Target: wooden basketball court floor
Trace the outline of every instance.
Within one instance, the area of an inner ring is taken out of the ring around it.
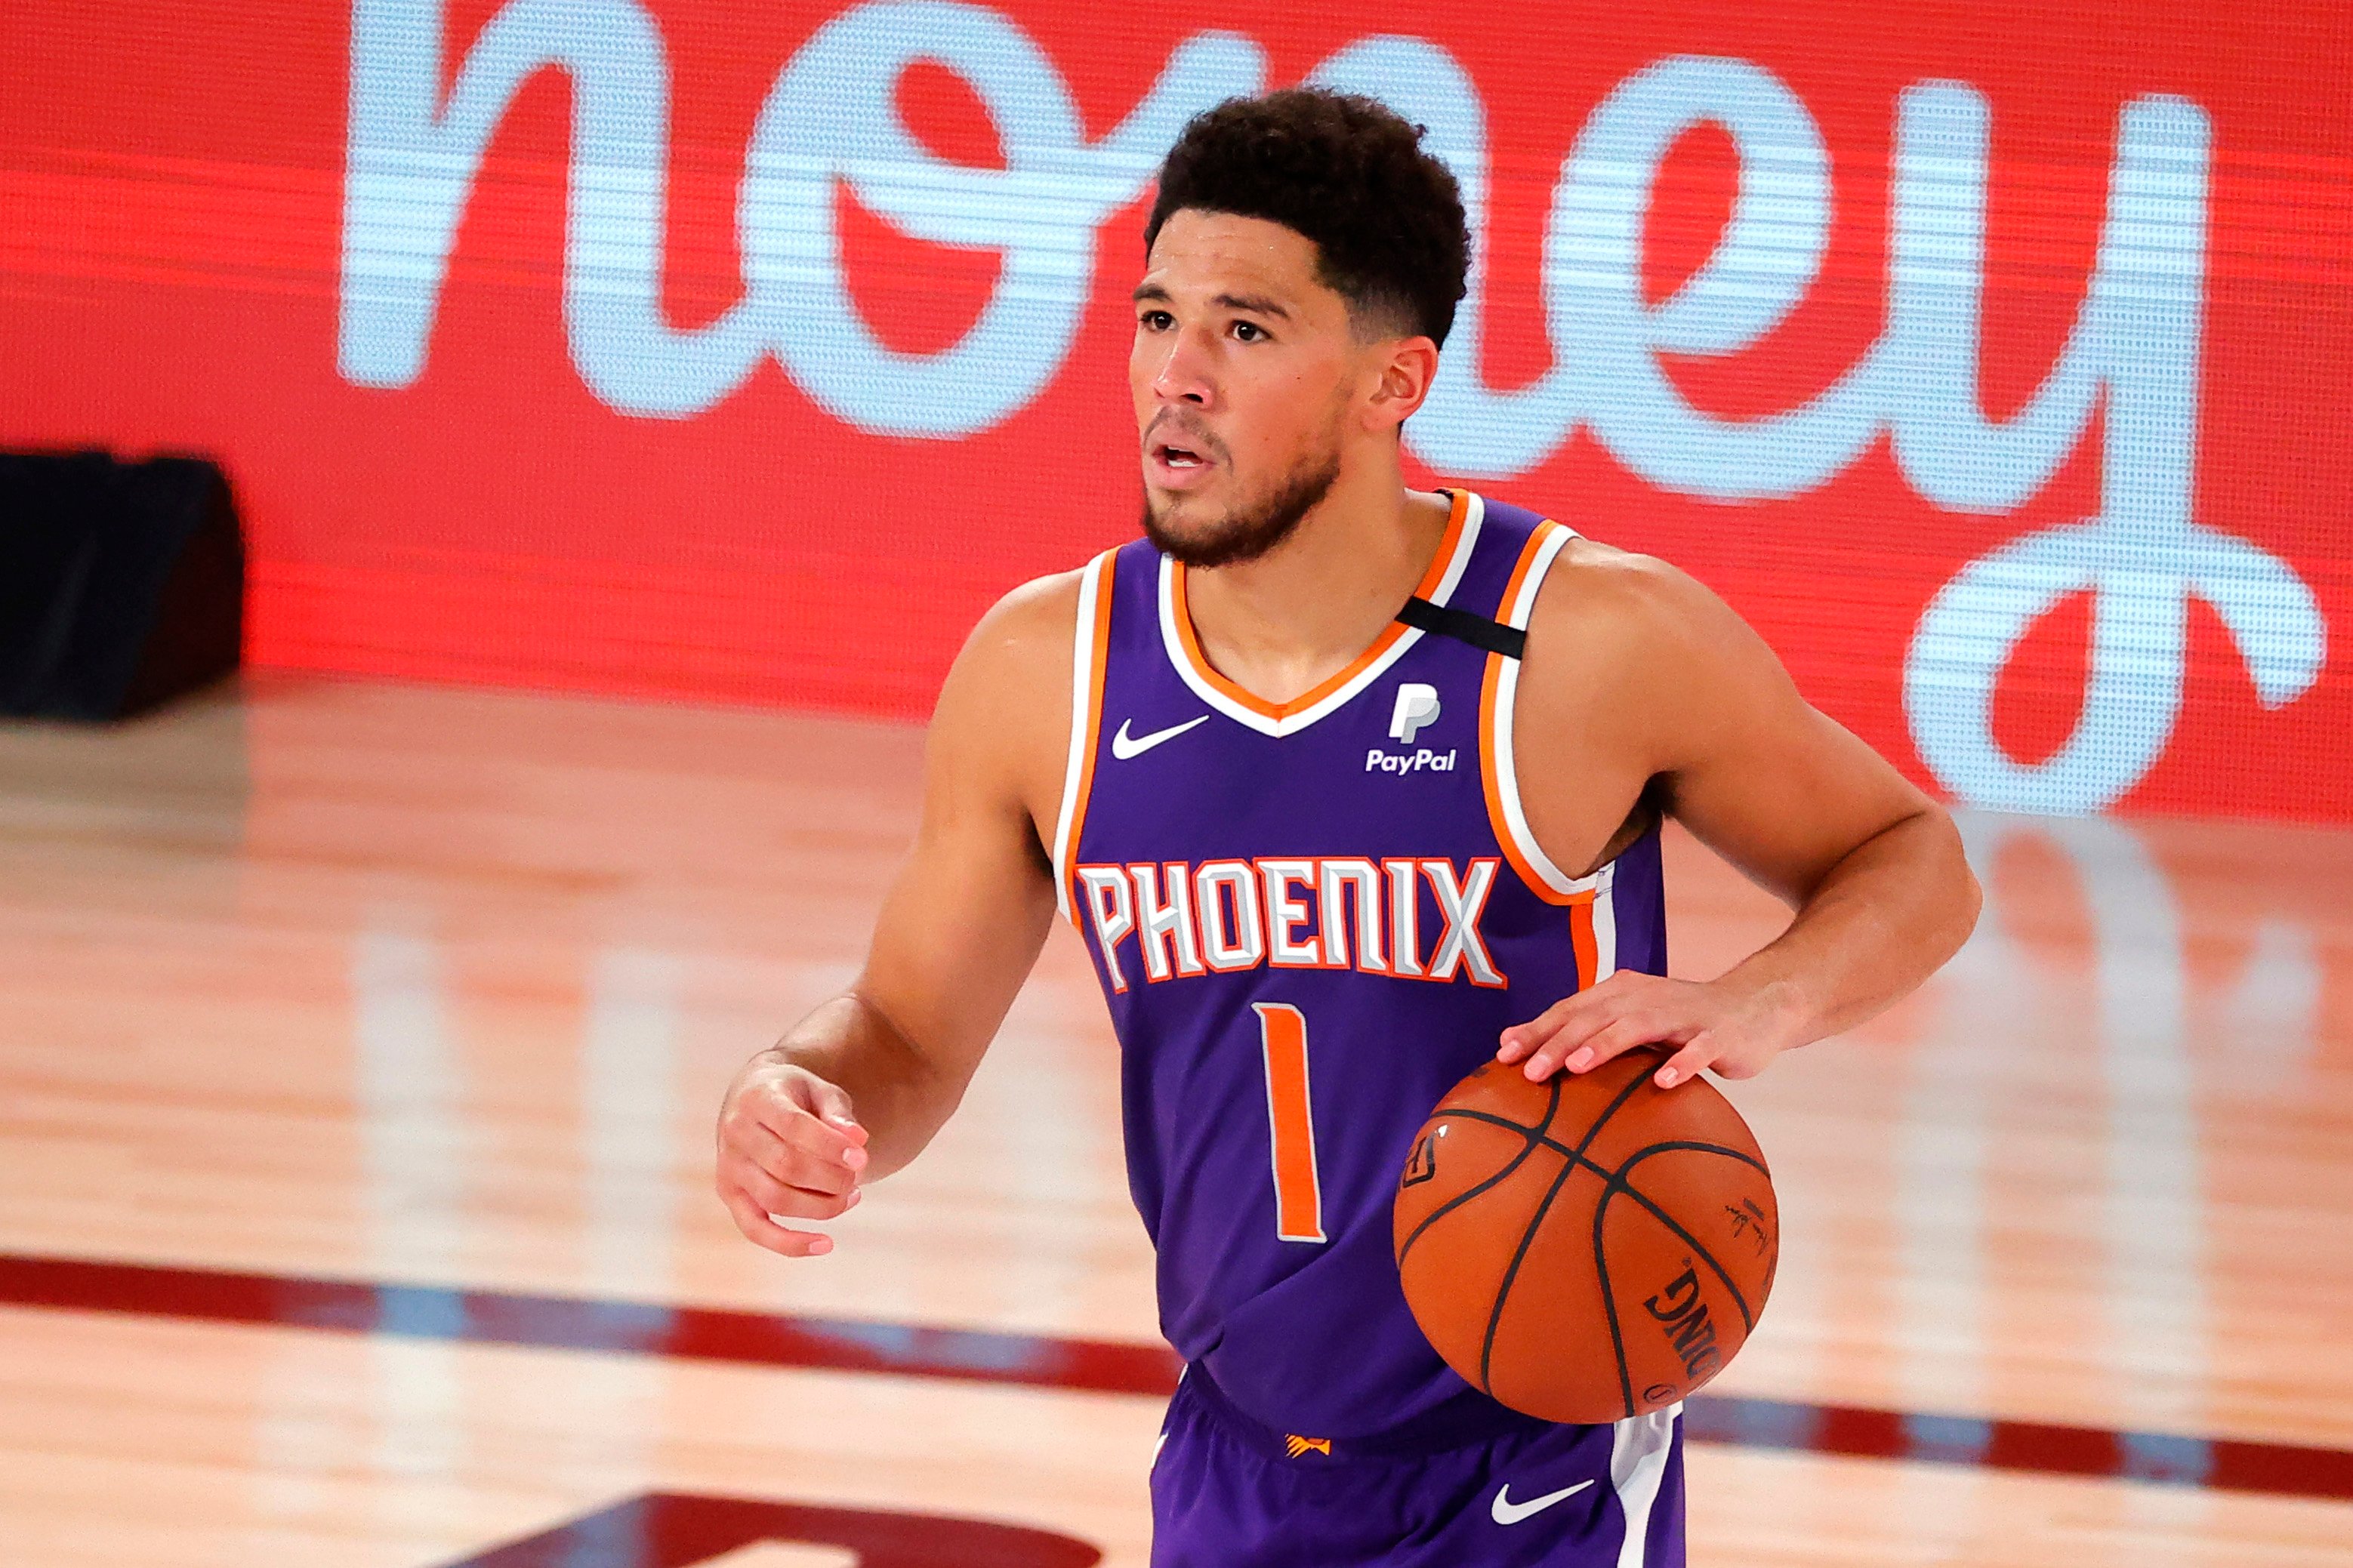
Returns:
[[[911,828],[920,733],[911,728],[784,715],[271,677],[118,731],[0,729],[0,1564],[84,1565],[825,1564],[1014,1562],[1145,1563],[1145,1479],[1170,1366],[1155,1343],[1149,1254],[1122,1184],[1113,1043],[1076,942],[1059,933],[958,1117],[928,1155],[841,1222],[831,1258],[789,1264],[739,1241],[707,1188],[712,1107],[737,1063],[852,973],[882,878]],[[1972,816],[1965,826],[1990,897],[1981,931],[1949,971],[1891,1016],[1731,1088],[1777,1167],[1787,1234],[1778,1291],[1751,1346],[1692,1415],[1692,1560],[1700,1564],[2301,1568],[2353,1559],[2353,834],[2274,826]],[[1677,970],[1710,974],[1775,930],[1775,908],[1682,839],[1669,867]],[[1046,1531],[877,1520],[900,1510]]]

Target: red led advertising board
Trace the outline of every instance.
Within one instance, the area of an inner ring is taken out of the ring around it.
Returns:
[[[2353,821],[2353,27],[2337,4],[2132,4],[1239,6],[930,0],[372,0],[141,5],[105,0],[15,0],[0,79],[0,446],[204,451],[229,468],[252,532],[251,658],[266,665],[922,715],[966,627],[997,594],[1132,533],[1138,489],[1124,375],[1143,200],[1155,160],[1188,114],[1229,95],[1307,79],[1377,94],[1425,126],[1474,207],[1481,259],[1431,403],[1407,429],[1416,479],[1468,484],[1690,569],[1759,626],[1816,701],[1949,797],[2018,810],[2145,810]]]

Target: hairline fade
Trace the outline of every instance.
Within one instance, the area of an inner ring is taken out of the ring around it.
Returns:
[[[1392,328],[1443,344],[1466,287],[1470,247],[1460,189],[1450,171],[1420,144],[1425,132],[1373,99],[1314,88],[1296,88],[1222,102],[1189,121],[1161,166],[1155,199],[1143,232],[1147,255],[1169,216],[1182,209],[1271,221],[1303,236],[1316,250],[1316,279],[1347,302],[1353,331],[1361,339],[1388,335]]]

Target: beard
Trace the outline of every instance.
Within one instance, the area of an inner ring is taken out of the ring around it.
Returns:
[[[1306,514],[1326,497],[1339,476],[1340,458],[1336,447],[1294,468],[1273,491],[1228,511],[1224,517],[1198,532],[1179,533],[1171,530],[1147,493],[1142,507],[1142,531],[1157,550],[1188,569],[1212,569],[1257,560],[1275,549],[1293,533]]]

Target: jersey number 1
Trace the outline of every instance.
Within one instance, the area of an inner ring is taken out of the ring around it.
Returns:
[[[1311,1102],[1305,1023],[1299,1009],[1288,1004],[1253,1003],[1253,1009],[1260,1019],[1265,1066],[1278,1237],[1282,1240],[1321,1243],[1327,1239],[1321,1226],[1320,1199]]]

